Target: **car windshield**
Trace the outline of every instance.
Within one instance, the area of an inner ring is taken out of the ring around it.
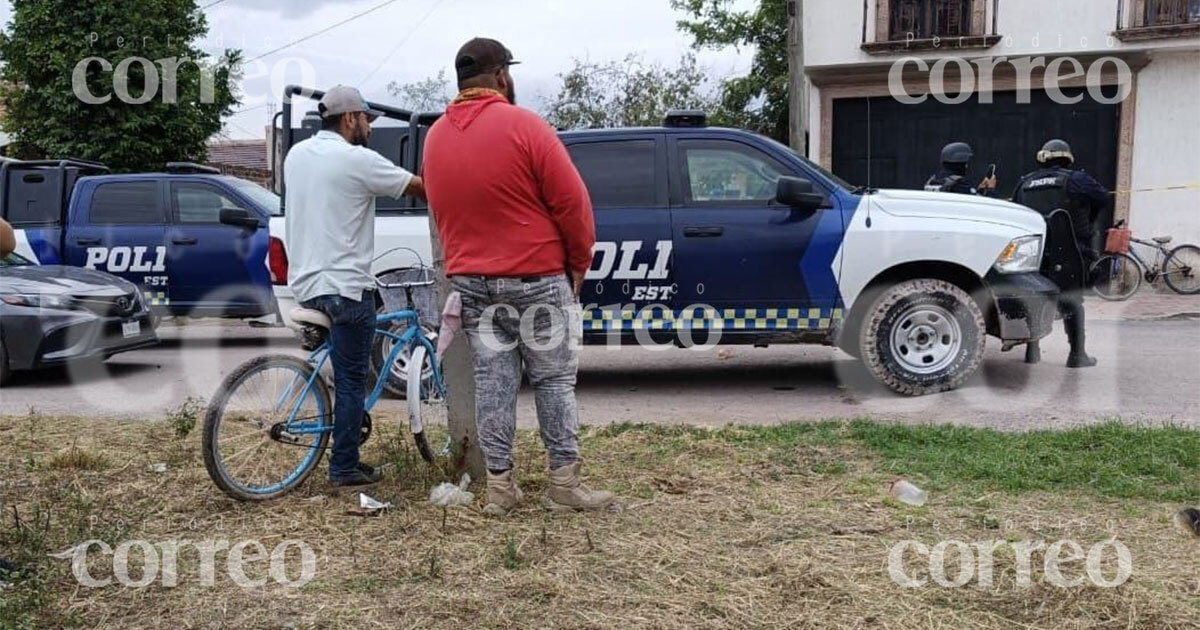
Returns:
[[[282,216],[281,203],[280,196],[257,184],[240,178],[229,178],[228,181],[232,185],[240,192],[250,198],[257,205],[264,209],[272,216]]]
[[[11,253],[8,255],[0,258],[0,267],[31,265],[32,263],[28,260],[15,253]]]
[[[854,190],[858,188],[854,185],[849,183],[822,167],[818,164],[801,155],[789,147],[771,138],[766,138],[767,141],[796,157],[803,161],[808,167],[817,172],[833,183],[848,190]]]

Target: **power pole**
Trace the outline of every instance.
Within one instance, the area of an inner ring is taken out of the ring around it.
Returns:
[[[788,18],[788,59],[789,81],[789,144],[795,151],[807,157],[808,151],[807,133],[808,129],[808,96],[804,54],[802,0],[787,0]]]
[[[449,429],[452,437],[450,471],[456,479],[462,472],[468,472],[474,480],[483,480],[485,476],[484,460],[478,445],[475,418],[475,388],[473,372],[473,361],[465,334],[459,334],[447,349],[441,363],[447,388]],[[443,308],[452,289],[445,271],[444,251],[439,236],[433,211],[429,210],[429,227],[431,235],[433,260],[439,309]]]

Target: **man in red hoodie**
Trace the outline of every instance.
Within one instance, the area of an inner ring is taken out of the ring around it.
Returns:
[[[516,426],[516,400],[523,366],[535,393],[539,427],[550,458],[550,486],[542,504],[553,509],[599,509],[614,500],[610,492],[589,490],[581,484],[577,438],[578,414],[574,391],[582,326],[578,295],[593,255],[594,221],[587,189],[555,131],[533,112],[516,107],[514,85],[508,67],[516,63],[505,46],[491,39],[472,39],[459,50],[455,62],[460,93],[427,135],[424,157],[424,183],[445,254],[447,274],[462,297],[462,321],[474,359],[477,430],[488,470],[488,514],[506,515],[522,498],[513,475],[512,444]]]

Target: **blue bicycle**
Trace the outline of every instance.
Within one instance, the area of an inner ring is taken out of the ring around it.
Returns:
[[[283,354],[265,355],[245,362],[225,378],[208,407],[203,432],[203,456],[209,476],[220,489],[234,499],[256,501],[277,498],[305,482],[318,465],[330,441],[333,424],[332,386],[324,372],[331,353],[327,339],[330,321],[323,312],[296,308],[291,315],[298,325],[305,349],[312,351],[307,359]],[[364,403],[369,412],[382,397],[389,373],[402,356],[407,384],[406,393],[410,430],[422,458],[431,463],[449,453],[450,437],[447,419],[445,382],[435,349],[434,334],[426,332],[412,290],[434,285],[430,269],[417,268],[419,279],[391,284],[379,282],[380,289],[403,289],[408,308],[377,315],[375,337],[384,336],[391,348]],[[368,412],[363,420],[362,442],[370,438],[372,422]]]

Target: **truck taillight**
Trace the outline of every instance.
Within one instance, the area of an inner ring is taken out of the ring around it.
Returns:
[[[271,237],[269,242],[268,263],[272,285],[287,285],[288,279],[288,257],[282,240],[276,237]]]

